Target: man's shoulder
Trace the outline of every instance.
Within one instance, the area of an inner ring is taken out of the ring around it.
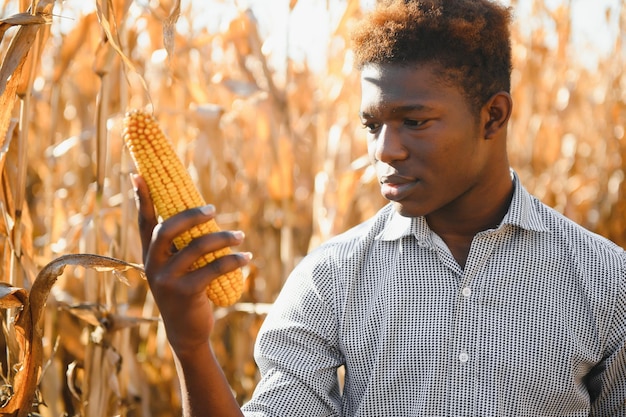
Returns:
[[[387,204],[372,216],[364,221],[332,237],[313,249],[307,254],[306,258],[320,260],[321,258],[338,260],[353,256],[356,254],[368,249],[377,238],[383,231],[392,217],[395,210],[392,204]]]
[[[395,210],[392,204],[387,204],[380,209],[373,216],[345,231],[336,235],[320,245],[320,248],[325,248],[340,245],[349,245],[365,241],[372,241],[384,230],[391,218]]]
[[[339,276],[345,276],[337,271],[342,271],[358,269],[358,265],[366,259],[371,252],[370,248],[389,220],[395,209],[390,205],[386,205],[370,218],[355,226],[333,237],[312,249],[297,263],[287,282],[292,283],[296,287],[304,288],[314,281],[316,287],[328,289],[334,287],[329,282],[336,282]]]
[[[626,258],[626,254],[623,248],[616,243],[606,237],[601,235],[578,223],[564,214],[549,206],[543,203],[537,198],[533,197],[535,209],[541,217],[544,225],[548,231],[552,240],[568,247],[577,252],[620,258],[623,263]]]

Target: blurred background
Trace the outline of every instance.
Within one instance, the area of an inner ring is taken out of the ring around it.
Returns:
[[[135,204],[129,177],[134,168],[121,139],[122,118],[127,109],[143,106],[154,112],[207,201],[216,204],[220,227],[246,231],[245,249],[254,252],[254,263],[246,270],[246,291],[238,304],[216,310],[215,350],[239,402],[249,399],[258,377],[251,353],[258,326],[292,268],[313,246],[369,217],[384,204],[367,161],[364,133],[358,118],[359,86],[349,47],[349,25],[373,4],[375,0],[270,0],[240,1],[78,0],[0,1],[2,103],[0,107],[0,236],[3,324],[0,359],[0,407],[12,411],[20,400],[34,402],[33,411],[43,416],[179,416],[180,398],[171,356],[156,309],[141,273],[123,262],[141,263]],[[515,8],[513,94],[515,104],[509,137],[511,163],[530,191],[547,204],[588,228],[626,247],[626,140],[625,9],[623,0],[521,0],[506,2]],[[27,307],[42,314],[39,324],[23,327],[15,315]],[[75,254],[93,254],[119,260],[105,265]],[[46,283],[36,296],[26,297],[36,279]],[[22,367],[30,356],[38,358],[42,366]],[[32,400],[21,394],[25,385],[34,388]]]

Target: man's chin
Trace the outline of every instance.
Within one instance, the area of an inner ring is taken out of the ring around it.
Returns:
[[[411,207],[406,205],[401,202],[392,202],[395,209],[401,216],[406,217],[419,217],[423,216],[427,214],[425,210],[424,210],[419,207]]]

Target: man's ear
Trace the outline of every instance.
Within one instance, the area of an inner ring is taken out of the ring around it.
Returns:
[[[506,130],[506,127],[511,115],[513,106],[512,99],[509,93],[502,91],[493,95],[488,101],[483,108],[484,121],[484,139],[493,139],[501,132]]]

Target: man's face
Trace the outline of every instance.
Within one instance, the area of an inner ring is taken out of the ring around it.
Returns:
[[[367,130],[369,155],[377,173],[383,196],[394,203],[397,210],[401,215],[410,217],[442,214],[453,215],[461,210],[466,210],[486,195],[476,199],[476,193],[484,193],[480,186],[488,179],[490,153],[494,152],[488,140],[484,139],[484,131],[460,89],[442,81],[437,75],[439,67],[433,64],[423,64],[407,66],[369,64],[361,72],[362,97],[360,110],[362,123]]]

